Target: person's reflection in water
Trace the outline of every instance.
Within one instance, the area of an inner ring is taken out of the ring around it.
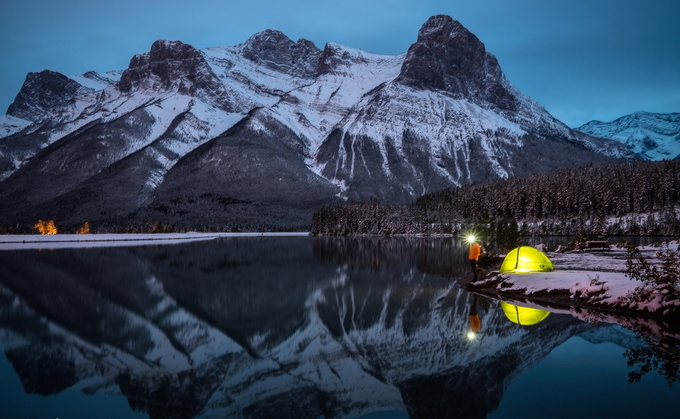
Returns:
[[[468,338],[472,340],[476,337],[476,334],[480,331],[482,326],[480,317],[477,310],[477,294],[473,294],[473,300],[468,317],[470,329],[468,333]]]

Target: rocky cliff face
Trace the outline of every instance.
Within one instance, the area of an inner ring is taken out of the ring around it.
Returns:
[[[313,79],[319,74],[319,62],[322,52],[310,41],[302,38],[295,43],[281,32],[272,30],[266,30],[253,36],[242,46],[242,56],[266,68],[295,77]]]
[[[516,109],[516,99],[507,88],[507,82],[494,56],[486,51],[484,44],[473,34],[463,27],[459,22],[442,15],[431,18],[423,25],[419,32],[417,41],[409,49],[397,81],[406,85],[423,89],[434,89],[446,92],[457,98],[463,98],[481,104],[492,104],[501,109],[511,110]]]
[[[0,212],[4,225],[30,225],[38,218],[54,219],[64,227],[84,223],[113,226],[133,220],[156,220],[182,227],[213,226],[254,229],[307,229],[313,212],[324,205],[375,198],[388,202],[409,203],[422,194],[453,186],[583,164],[611,162],[632,156],[624,145],[571,130],[514,87],[505,78],[495,58],[474,35],[448,16],[433,16],[422,26],[417,40],[405,54],[390,56],[370,53],[330,43],[321,50],[305,39],[294,42],[280,32],[268,30],[254,35],[241,45],[200,50],[177,41],[156,41],[149,52],[134,56],[125,71],[69,77],[50,72],[30,75],[15,102],[0,120]]]
[[[77,96],[87,92],[88,90],[75,81],[59,73],[48,70],[45,70],[39,73],[29,73],[20,91],[14,101],[7,110],[7,114],[19,118],[27,120],[31,120],[39,118],[42,114],[46,113],[55,108],[65,107],[73,102]]]
[[[152,46],[150,52],[134,56],[130,62],[128,69],[123,72],[121,78],[116,87],[123,94],[131,95],[136,93],[154,96],[161,96],[169,94],[178,94],[196,98],[214,107],[227,111],[233,110],[224,87],[210,67],[200,51],[191,46],[178,41],[156,41]]]

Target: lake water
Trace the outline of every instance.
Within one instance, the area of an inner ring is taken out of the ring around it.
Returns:
[[[590,323],[564,313],[528,313],[517,307],[504,311],[499,301],[469,293],[462,284],[469,275],[464,246],[449,238],[369,238],[249,237],[151,246],[0,251],[0,395],[2,418],[448,418],[680,418],[680,383],[676,381],[680,359],[678,326],[661,321],[603,316],[576,314]],[[631,383],[628,376],[648,367],[649,371]]]

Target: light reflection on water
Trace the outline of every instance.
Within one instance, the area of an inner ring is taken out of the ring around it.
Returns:
[[[449,238],[238,238],[160,246],[0,252],[0,344],[7,355],[2,360],[1,406],[14,407],[15,417],[132,417],[270,417],[461,418],[547,417],[567,417],[638,417],[643,406],[654,417],[673,417],[680,410],[679,383],[671,388],[654,370],[630,385],[624,350],[639,347],[646,341],[618,325],[585,323],[568,315],[554,313],[530,327],[510,322],[497,301],[471,295],[459,284],[469,275],[464,246]],[[678,332],[664,323],[647,322],[636,328],[650,331],[645,338],[664,336],[664,347],[677,345]],[[482,325],[474,339],[468,339],[474,313]]]

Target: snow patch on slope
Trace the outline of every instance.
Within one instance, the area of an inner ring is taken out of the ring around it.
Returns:
[[[222,81],[224,87],[234,98],[234,102],[239,103],[246,112],[256,107],[269,106],[274,105],[282,95],[305,84],[307,80],[276,71],[260,65],[240,55],[241,46],[217,47],[200,50],[214,74]]]
[[[123,71],[115,70],[104,73],[97,73],[93,71],[88,72],[81,75],[71,76],[70,78],[85,87],[98,91],[102,90],[107,87],[115,85],[121,78]]]
[[[394,83],[390,83],[374,94],[364,96],[357,106],[342,122],[342,131],[354,138],[369,137],[378,143],[384,162],[388,161],[387,140],[393,141],[399,153],[404,156],[403,137],[408,132],[424,140],[429,154],[435,157],[435,161],[445,156],[454,156],[458,151],[463,153],[463,161],[470,163],[470,142],[474,141],[480,145],[489,159],[491,166],[498,176],[506,178],[510,175],[499,161],[502,156],[502,144],[522,145],[520,137],[526,133],[519,125],[508,120],[492,110],[486,109],[465,100],[459,100],[437,92],[420,90]],[[456,177],[437,164],[438,170],[456,185],[469,169],[458,167]],[[389,167],[385,163],[382,167],[389,176]]]
[[[6,137],[10,136],[19,132],[30,125],[31,121],[26,120],[12,116],[8,115],[0,115],[0,139]]]
[[[343,61],[330,72],[319,76],[314,82],[291,91],[278,103],[271,108],[272,116],[291,128],[299,136],[308,140],[311,155],[315,155],[318,148],[329,133],[348,113],[353,107],[361,106],[361,98],[375,88],[398,77],[405,54],[393,56],[369,53],[335,44],[329,44],[337,55],[343,56]]]

